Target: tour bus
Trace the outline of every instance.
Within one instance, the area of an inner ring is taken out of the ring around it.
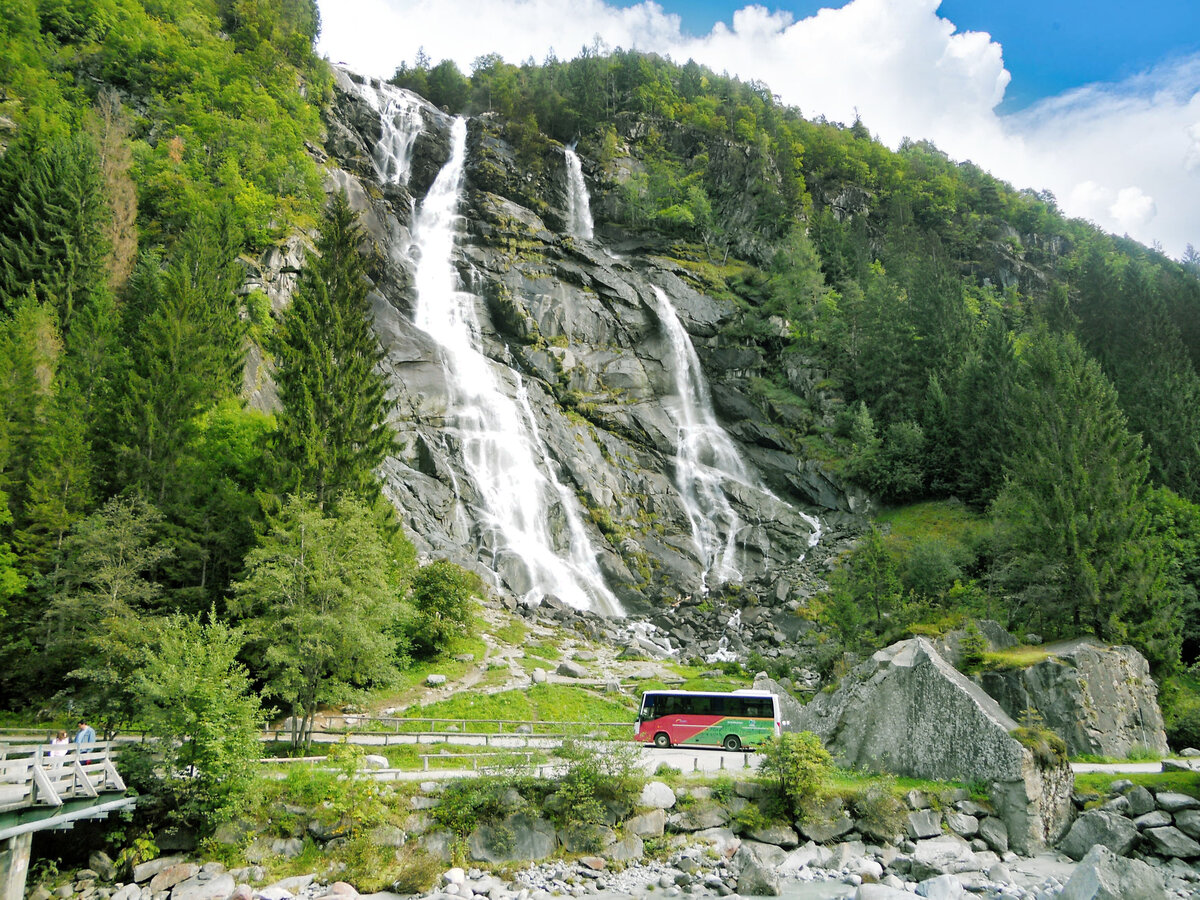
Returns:
[[[780,735],[782,725],[778,696],[766,691],[740,690],[729,692],[701,692],[676,690],[644,692],[635,728],[635,739],[662,748],[678,745],[715,745],[731,751],[754,746],[769,737]]]

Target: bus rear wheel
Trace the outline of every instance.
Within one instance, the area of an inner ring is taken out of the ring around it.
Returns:
[[[653,742],[656,748],[664,749],[668,748],[672,745],[668,734],[664,732],[659,732],[654,737]]]
[[[741,745],[739,737],[736,735],[727,735],[722,742],[723,749],[730,751],[735,751],[739,750]]]

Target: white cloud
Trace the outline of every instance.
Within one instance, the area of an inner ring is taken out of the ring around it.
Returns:
[[[872,131],[893,147],[905,136],[930,139],[956,159],[970,159],[1018,187],[1050,188],[1066,213],[1091,219],[1101,226],[1145,241],[1160,240],[1171,255],[1181,254],[1186,243],[1200,240],[1200,56],[1180,60],[1116,85],[1090,86],[1041,103],[1017,116],[1000,116],[996,111],[1011,77],[1003,65],[1002,48],[983,32],[957,33],[954,24],[936,15],[941,0],[855,0],[802,20],[752,4],[734,13],[731,25],[719,24],[706,36],[684,35],[678,18],[651,1],[622,9],[594,0],[324,0],[321,51],[370,75],[389,76],[401,61],[411,62],[420,46],[434,59],[453,58],[465,72],[477,56],[496,51],[512,62],[544,58],[551,48],[567,59],[598,36],[610,46],[653,50],[681,62],[690,57],[716,70],[766,82],[786,102],[800,107],[806,115],[850,123],[857,112]]]

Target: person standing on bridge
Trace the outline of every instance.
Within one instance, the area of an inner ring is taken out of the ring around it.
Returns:
[[[80,746],[96,742],[96,731],[86,721],[81,719],[78,724],[79,729],[74,739],[75,743]]]

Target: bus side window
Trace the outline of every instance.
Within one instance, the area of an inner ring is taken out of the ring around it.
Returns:
[[[656,702],[658,698],[652,695],[646,695],[643,699],[643,704],[640,718],[647,720],[655,718]]]
[[[710,697],[710,714],[716,716],[720,716],[724,717],[729,715],[727,698],[723,697]]]

